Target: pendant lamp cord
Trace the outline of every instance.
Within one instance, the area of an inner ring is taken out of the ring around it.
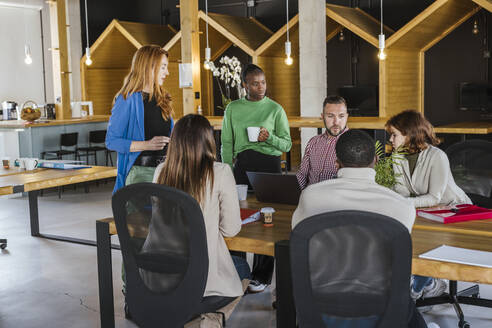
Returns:
[[[205,0],[206,19],[206,42],[207,46],[205,47],[209,48],[209,44],[208,29],[208,0]]]
[[[85,0],[85,19],[86,35],[86,40],[87,48],[89,48],[89,41],[88,24],[88,13],[87,4],[87,0]]]
[[[383,0],[381,0],[380,4],[381,16],[381,24],[380,29],[381,27],[381,33],[379,34],[383,34]]]
[[[286,33],[287,37],[287,41],[289,41],[289,0],[286,0],[286,19],[287,23],[286,26],[287,30]]]

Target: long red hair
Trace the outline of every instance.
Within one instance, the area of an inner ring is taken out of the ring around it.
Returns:
[[[157,45],[145,45],[138,49],[133,56],[131,68],[129,74],[125,77],[122,88],[116,93],[113,103],[120,94],[126,99],[130,94],[143,91],[144,87],[147,86],[150,88],[149,95],[149,99],[155,99],[158,105],[161,109],[163,118],[166,120],[173,116],[172,100],[170,95],[159,83],[159,79],[158,75],[163,56],[168,57],[168,53],[161,47]]]

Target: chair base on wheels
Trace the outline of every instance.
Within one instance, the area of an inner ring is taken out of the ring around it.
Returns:
[[[459,320],[458,325],[459,328],[468,328],[472,326],[465,320],[463,312],[459,304],[464,304],[492,308],[492,300],[480,298],[479,291],[479,286],[475,285],[461,291],[457,291],[457,281],[449,281],[449,293],[441,296],[422,299],[418,299],[416,302],[416,307],[444,304],[451,304],[453,305]]]

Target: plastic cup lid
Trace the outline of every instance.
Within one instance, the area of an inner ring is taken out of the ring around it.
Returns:
[[[261,208],[260,212],[263,213],[274,213],[275,211],[275,209],[271,207],[263,207],[265,208]]]

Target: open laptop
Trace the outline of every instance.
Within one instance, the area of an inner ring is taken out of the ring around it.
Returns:
[[[301,191],[299,187],[297,179],[295,175],[276,173],[252,172],[246,172],[249,180],[254,190],[257,200],[261,202],[272,203],[278,203],[294,205],[298,204]]]

